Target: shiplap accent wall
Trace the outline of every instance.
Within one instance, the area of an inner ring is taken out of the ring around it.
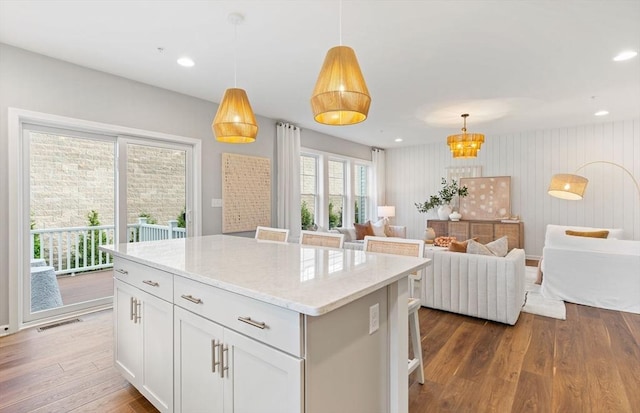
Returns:
[[[553,224],[624,229],[626,239],[640,239],[640,197],[630,177],[620,168],[606,164],[589,165],[578,173],[590,181],[583,201],[566,201],[549,196],[546,191],[552,175],[558,173],[571,173],[587,162],[599,160],[614,162],[627,168],[636,179],[640,179],[640,119],[608,122],[582,126],[529,132],[500,136],[488,136],[477,159],[454,160],[449,152],[444,135],[441,143],[386,150],[386,204],[396,206],[394,224],[407,226],[407,237],[422,238],[427,218],[436,218],[435,213],[423,214],[417,212],[414,203],[423,201],[440,189],[441,178],[446,176],[446,168],[452,166],[482,165],[482,176],[511,176],[511,215],[519,215],[525,226],[525,250],[528,257],[539,257],[542,253],[546,224]]]

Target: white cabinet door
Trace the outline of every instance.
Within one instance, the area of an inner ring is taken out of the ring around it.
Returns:
[[[303,411],[302,397],[303,391],[303,361],[287,354],[228,329],[224,329],[224,345],[226,350],[223,355],[223,360],[224,367],[229,369],[224,371],[224,413],[230,413],[298,413]]]
[[[115,317],[115,362],[118,369],[125,377],[131,383],[161,412],[173,412],[173,307],[172,303],[167,302],[119,280],[115,280],[115,292],[114,296],[116,312]]]
[[[173,304],[141,291],[137,294],[142,302],[138,312],[139,318],[143,330],[141,346],[142,350],[142,391],[158,409],[164,412],[173,412]]]
[[[139,290],[129,285],[118,280],[115,280],[114,302],[115,312],[114,323],[115,345],[115,363],[119,370],[125,377],[130,382],[134,385],[139,382],[139,378],[142,368],[142,348],[140,344],[142,339],[142,330],[141,325],[135,322],[134,317],[136,294]]]
[[[175,307],[174,337],[175,341],[175,413],[215,412],[219,413],[223,411],[223,384],[220,374],[220,358],[219,349],[223,336],[223,328],[219,325],[178,307]]]

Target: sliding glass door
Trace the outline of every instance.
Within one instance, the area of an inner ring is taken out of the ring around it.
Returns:
[[[22,289],[22,322],[27,323],[111,305],[113,292],[113,257],[99,250],[100,245],[127,242],[137,242],[186,237],[192,230],[192,175],[188,172],[193,158],[192,146],[123,136],[107,135],[33,125],[23,125],[23,180],[22,203],[28,211],[22,213],[30,221],[24,223]]]

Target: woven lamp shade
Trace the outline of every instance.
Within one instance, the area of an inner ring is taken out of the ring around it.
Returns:
[[[311,100],[311,105],[315,120],[320,123],[330,125],[349,125],[362,122],[367,118],[371,100],[369,93],[358,63],[354,50],[346,46],[338,46],[332,48],[328,51],[316,83]]]
[[[221,103],[212,124],[212,129],[218,141],[226,143],[251,143],[255,141],[258,132],[258,128],[256,120],[245,90],[237,88],[230,88],[226,90]]]
[[[588,179],[578,175],[570,174],[557,174],[552,177],[552,179],[548,189],[548,194],[555,197],[568,200],[582,200],[586,187],[588,183]]]

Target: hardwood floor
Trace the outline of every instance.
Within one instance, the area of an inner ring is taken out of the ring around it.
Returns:
[[[410,412],[636,412],[640,412],[640,315],[567,304],[567,320],[563,321],[522,313],[516,325],[511,326],[425,308],[420,310],[426,384],[420,386],[413,374],[409,379]],[[80,317],[83,322],[65,325],[41,332],[31,329],[0,339],[0,412],[156,412],[155,408],[116,372],[113,366],[112,337],[112,311],[108,310]]]
[[[567,321],[559,320],[523,313],[514,327],[426,308],[420,309],[420,314],[425,370],[425,385],[420,385],[412,374],[409,393],[411,413],[431,412],[640,412],[640,315],[600,309],[567,303]]]

